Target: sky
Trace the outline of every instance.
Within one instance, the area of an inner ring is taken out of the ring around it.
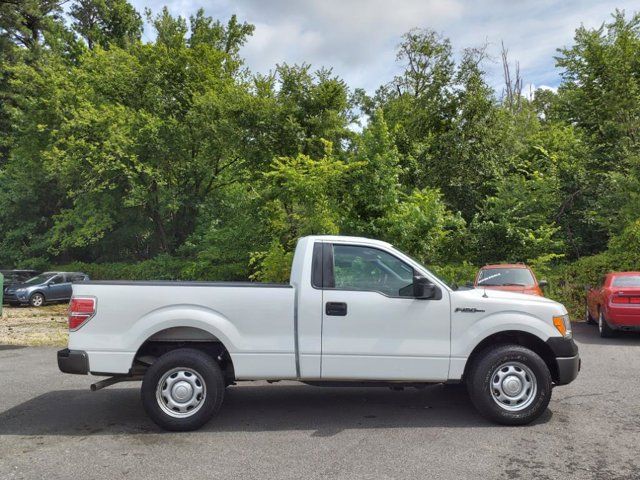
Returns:
[[[132,0],[133,4],[141,11],[146,7],[158,12],[165,4],[172,13],[187,17],[202,7],[209,16],[225,21],[234,13],[242,20],[256,25],[255,32],[242,51],[248,67],[255,71],[266,73],[279,63],[309,63],[316,67],[329,66],[353,88],[362,87],[372,94],[377,87],[390,81],[401,69],[394,56],[402,34],[413,28],[429,28],[450,39],[455,51],[487,44],[490,58],[484,66],[491,84],[499,94],[503,83],[500,59],[501,41],[505,44],[512,62],[519,61],[526,92],[531,88],[556,88],[560,81],[560,72],[555,66],[556,48],[571,45],[575,29],[581,25],[595,29],[608,20],[616,8],[626,10],[629,15],[640,8],[640,2],[625,0],[563,0],[338,0]],[[146,39],[152,38],[152,33],[146,31]]]

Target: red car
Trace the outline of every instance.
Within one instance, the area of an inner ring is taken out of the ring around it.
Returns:
[[[587,322],[598,324],[601,337],[610,337],[618,331],[640,331],[640,272],[614,272],[604,275],[599,286],[590,288],[587,294]]]
[[[502,264],[486,265],[479,270],[473,286],[477,288],[482,287],[499,290],[543,296],[542,287],[546,286],[547,282],[543,280],[538,282],[532,270],[525,264],[520,263],[516,264]]]

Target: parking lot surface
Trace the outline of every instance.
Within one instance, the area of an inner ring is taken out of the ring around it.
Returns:
[[[98,377],[64,375],[57,370],[54,347],[0,347],[0,479],[13,479],[222,478],[263,479],[367,478],[494,479],[640,479],[640,335],[628,335],[612,339],[600,339],[594,326],[576,324],[574,329],[583,361],[582,371],[575,383],[555,390],[547,413],[528,427],[502,427],[487,422],[474,411],[463,389],[438,385],[419,390],[392,391],[384,388],[319,388],[286,381],[269,386],[262,382],[245,383],[229,388],[220,415],[199,432],[169,433],[161,431],[144,415],[137,384],[121,384],[92,393],[87,386]]]

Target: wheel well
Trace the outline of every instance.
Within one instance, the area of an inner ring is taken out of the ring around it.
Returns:
[[[556,359],[555,355],[549,346],[537,336],[523,331],[508,331],[501,332],[491,335],[480,342],[473,350],[466,363],[463,375],[463,381],[466,376],[470,367],[476,360],[484,350],[500,345],[509,344],[515,344],[523,346],[530,349],[539,355],[548,367],[554,381],[557,382],[559,377]]]
[[[211,356],[220,365],[228,385],[235,381],[235,373],[232,360],[228,350],[220,340],[210,333],[204,330],[192,327],[174,327],[157,332],[146,340],[140,347],[134,357],[132,370],[141,373],[159,357],[173,350],[180,348],[191,348],[199,350]]]

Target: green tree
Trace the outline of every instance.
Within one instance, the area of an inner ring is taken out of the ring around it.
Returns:
[[[344,228],[345,232],[357,235],[380,236],[381,221],[386,217],[388,212],[395,208],[400,192],[400,157],[384,118],[382,110],[377,110],[364,130],[351,157],[351,167],[345,179],[345,204],[348,208]]]
[[[252,255],[252,263],[255,270],[253,278],[264,281],[286,281],[288,278],[292,255],[296,240],[302,236],[316,234],[339,234],[340,216],[335,191],[349,167],[333,156],[330,143],[325,142],[325,156],[317,160],[303,154],[292,157],[282,157],[274,159],[270,169],[264,174],[265,190],[263,195],[265,202],[262,210],[264,231],[264,237],[269,239],[267,250],[256,252]]]
[[[459,214],[454,214],[447,209],[439,190],[426,188],[421,190],[416,190],[404,198],[391,209],[387,213],[383,221],[381,237],[390,242],[400,249],[412,255],[424,264],[435,264],[459,259],[457,257],[464,232],[465,222]]]
[[[0,37],[16,45],[33,51],[39,49],[44,39],[44,33],[52,27],[53,23],[60,21],[63,0],[5,0],[0,5]]]
[[[559,90],[565,110],[565,118],[577,125],[588,134],[601,170],[625,168],[629,154],[637,155],[640,139],[637,134],[640,127],[640,13],[635,13],[628,19],[622,11],[616,10],[611,21],[596,29],[591,29],[581,26],[576,31],[573,46],[561,49],[556,64],[563,69],[562,76],[563,81]]]
[[[88,48],[92,49],[97,45],[107,49],[111,43],[123,48],[140,39],[143,27],[141,16],[127,0],[77,0],[72,6],[69,13],[73,20],[73,29],[87,41]]]
[[[48,223],[52,222],[49,251],[57,256],[72,253],[76,256],[100,251],[106,245],[112,247],[106,258],[126,256],[142,259],[158,252],[174,253],[194,231],[205,199],[218,188],[240,180],[249,166],[243,153],[252,132],[244,125],[241,112],[249,109],[250,95],[238,76],[238,69],[230,70],[231,57],[213,46],[200,43],[191,47],[186,37],[180,43],[166,44],[167,33],[159,32],[158,42],[125,50],[113,45],[108,51],[97,48],[86,52],[75,67],[57,61],[35,68],[24,66],[15,70],[14,91],[20,91],[19,106],[14,113],[15,127],[21,131],[14,153],[15,164],[23,163],[65,191],[62,202],[54,202],[58,210],[48,216]],[[171,20],[165,15],[160,23],[164,28]]]
[[[557,235],[560,228],[549,213],[554,212],[559,204],[558,186],[554,178],[545,176],[543,173],[535,171],[527,175],[519,174],[510,175],[498,184],[496,194],[485,199],[478,214],[474,218],[470,226],[474,240],[476,263],[490,263],[500,261],[525,261],[536,258],[547,253],[562,253],[564,245]]]

